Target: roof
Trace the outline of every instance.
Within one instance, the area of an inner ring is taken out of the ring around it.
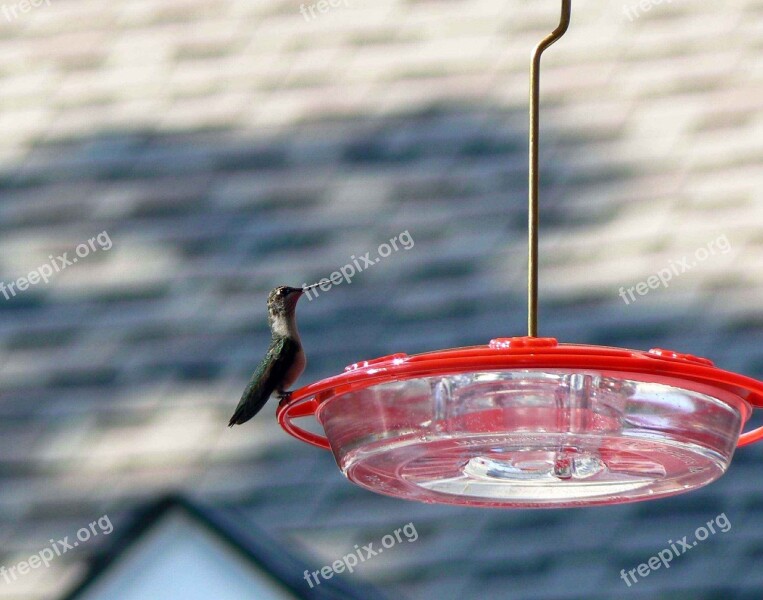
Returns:
[[[65,596],[63,600],[77,600],[87,597],[141,541],[173,515],[179,512],[189,517],[215,538],[223,542],[228,548],[251,564],[256,571],[266,573],[291,592],[294,598],[309,600],[345,599],[372,600],[381,600],[382,596],[368,585],[351,585],[338,578],[321,579],[319,585],[309,585],[301,575],[308,570],[308,565],[292,554],[275,540],[240,517],[204,506],[182,496],[167,496],[139,509],[133,520],[110,546],[94,560],[85,578]],[[179,578],[181,574],[171,572],[166,574],[168,584]],[[132,573],[131,577],[139,577],[140,573]]]

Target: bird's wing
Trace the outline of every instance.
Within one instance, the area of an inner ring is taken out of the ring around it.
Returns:
[[[260,364],[252,376],[230,421],[229,426],[245,423],[259,412],[284,378],[288,370],[293,363],[300,348],[299,343],[289,338],[278,338],[272,342],[265,358]]]

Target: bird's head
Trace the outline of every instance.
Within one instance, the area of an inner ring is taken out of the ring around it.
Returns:
[[[273,289],[269,294],[267,304],[271,323],[276,320],[291,317],[295,312],[296,304],[305,291],[315,287],[315,285],[301,288],[297,288],[286,286],[280,286]]]
[[[303,289],[284,286],[280,286],[273,289],[269,294],[267,304],[271,318],[284,317],[293,313],[295,309],[297,302],[303,293]]]

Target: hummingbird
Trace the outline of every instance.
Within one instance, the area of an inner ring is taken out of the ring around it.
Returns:
[[[269,323],[272,334],[271,342],[266,355],[253,374],[229,423],[229,427],[247,422],[261,410],[273,393],[277,393],[281,402],[288,400],[291,394],[287,389],[293,384],[305,369],[306,361],[296,323],[296,304],[305,291],[319,284],[314,285],[301,288],[282,286],[277,287],[270,292],[267,301]]]

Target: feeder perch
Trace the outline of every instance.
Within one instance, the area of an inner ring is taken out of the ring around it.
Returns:
[[[286,432],[305,442],[332,451],[342,473],[357,484],[375,492],[415,501],[489,507],[559,507],[613,504],[665,497],[695,489],[714,481],[726,471],[737,447],[763,439],[763,428],[740,434],[754,407],[763,407],[763,382],[717,368],[708,359],[661,349],[642,351],[587,345],[564,344],[537,335],[539,74],[541,53],[566,33],[570,20],[571,0],[563,0],[560,25],[532,52],[530,107],[528,322],[528,337],[497,338],[484,345],[413,355],[397,354],[349,365],[343,373],[298,389],[277,410],[277,419]],[[295,420],[313,416],[324,429],[325,437],[297,425]]]

